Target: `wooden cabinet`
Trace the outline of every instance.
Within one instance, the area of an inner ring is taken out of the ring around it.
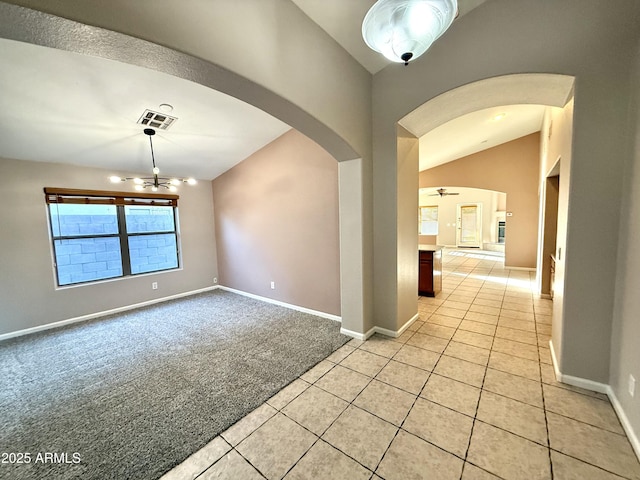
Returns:
[[[418,290],[418,294],[422,296],[428,296],[433,297],[442,290],[442,249],[438,247],[419,245],[419,267]]]

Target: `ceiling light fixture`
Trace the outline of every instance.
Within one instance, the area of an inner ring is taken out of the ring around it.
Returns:
[[[508,115],[505,113],[501,113],[494,116],[494,121],[499,121],[505,118]]]
[[[372,49],[382,54],[389,60],[407,65],[412,60],[420,56],[449,28],[457,13],[457,0],[378,0],[370,9],[363,20],[362,33],[365,42]]]
[[[191,178],[179,178],[159,177],[160,172],[156,165],[155,160],[152,140],[152,136],[155,135],[155,130],[149,128],[144,129],[144,133],[149,136],[152,162],[152,172],[153,176],[149,177],[127,177],[111,176],[110,181],[114,183],[133,181],[136,190],[141,191],[148,187],[155,192],[162,188],[167,189],[172,192],[178,191],[176,187],[182,183],[186,183],[190,185],[194,185],[197,183],[195,179]]]

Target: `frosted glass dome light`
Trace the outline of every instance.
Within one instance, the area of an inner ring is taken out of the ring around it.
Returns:
[[[365,43],[372,49],[382,54],[389,60],[407,65],[409,61],[422,55],[451,25],[457,13],[457,0],[378,0],[370,9],[363,20],[362,33]]]

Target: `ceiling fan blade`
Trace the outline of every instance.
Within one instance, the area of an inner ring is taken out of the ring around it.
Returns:
[[[459,193],[455,193],[456,192],[452,193],[445,193],[445,195],[459,195]]]

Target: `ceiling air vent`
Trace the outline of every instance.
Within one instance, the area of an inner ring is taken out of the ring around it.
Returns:
[[[162,130],[166,130],[178,119],[167,115],[166,114],[157,112],[147,109],[140,118],[137,123],[150,127]]]

